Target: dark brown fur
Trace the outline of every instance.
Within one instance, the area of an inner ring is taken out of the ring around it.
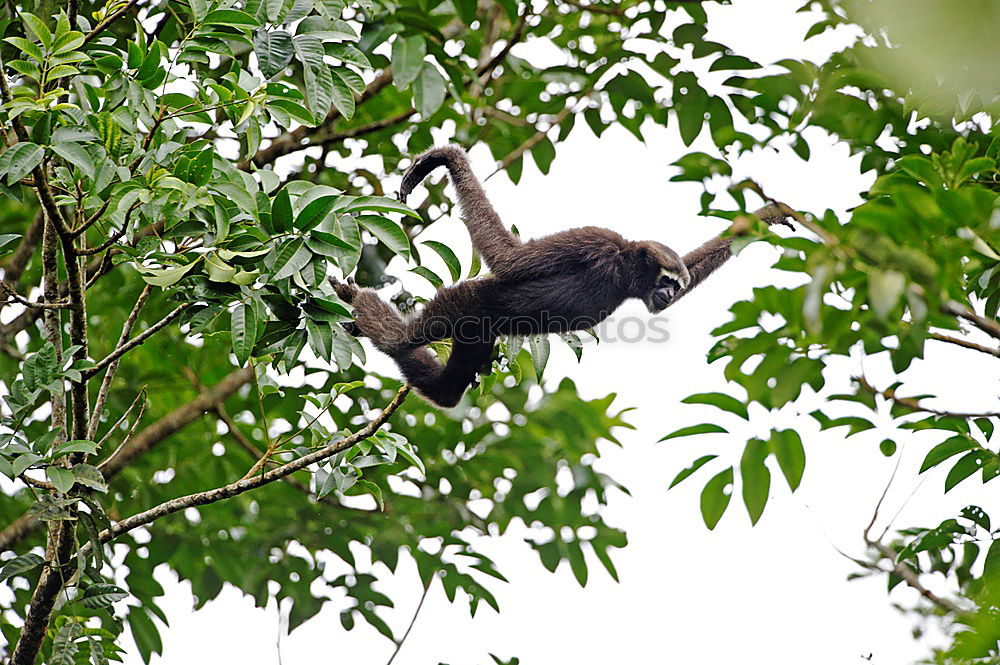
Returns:
[[[666,246],[654,241],[633,242],[606,228],[582,227],[523,242],[505,228],[470,167],[464,151],[455,145],[433,149],[416,158],[403,177],[399,198],[404,201],[413,188],[438,166],[447,166],[473,244],[492,273],[441,289],[418,316],[406,320],[372,290],[332,281],[339,296],[354,305],[355,333],[369,337],[375,346],[393,358],[408,381],[430,401],[443,407],[454,406],[492,354],[494,340],[501,335],[525,335],[580,330],[598,325],[628,298],[642,298],[653,313],[662,310],[690,291],[729,258],[731,238],[714,238],[682,258]],[[452,353],[444,366],[425,345],[442,339],[453,339]]]

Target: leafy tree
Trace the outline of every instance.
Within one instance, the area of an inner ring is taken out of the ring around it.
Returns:
[[[271,598],[290,601],[292,628],[314,615],[337,589],[348,597],[338,605],[345,628],[363,620],[393,638],[378,609],[391,605],[368,568],[358,566],[351,545],[367,547],[375,561],[394,569],[403,550],[416,560],[425,586],[438,578],[451,600],[462,590],[475,613],[481,602],[497,607],[489,585],[504,577],[470,537],[503,533],[514,520],[543,526],[532,545],[548,569],[566,559],[582,584],[593,557],[615,576],[609,550],[625,545],[625,536],[595,512],[616,482],[592,469],[598,443],[626,424],[606,400],[582,401],[569,381],[529,395],[532,372],[540,376],[549,350],[545,340],[507,340],[465,406],[446,414],[433,411],[393,381],[363,372],[364,349],[339,326],[351,316],[326,282],[326,274],[353,274],[361,283],[380,284],[394,255],[434,284],[445,281],[421,264],[421,254],[439,254],[455,280],[479,268],[444,245],[419,241],[420,233],[448,206],[439,183],[415,210],[385,196],[381,178],[432,143],[431,128],[446,126],[463,145],[487,144],[515,180],[528,153],[543,170],[611,70],[636,55],[624,49],[625,39],[658,29],[662,17],[625,34],[615,9],[593,16],[570,5],[534,9],[514,3],[345,3],[337,0],[80,3],[5,4],[1,24],[3,152],[0,156],[3,232],[3,395],[0,472],[16,484],[1,506],[2,579],[9,587],[1,626],[13,663],[117,660],[119,636],[128,629],[145,659],[162,650],[160,589],[151,572],[164,562],[191,585],[200,606],[230,583],[264,604]],[[537,37],[564,51],[569,65],[543,69],[510,54],[514,45]],[[336,553],[352,574],[329,576],[316,561],[319,550]],[[342,170],[326,166],[338,156],[350,165]]]
[[[478,263],[419,235],[450,207],[440,183],[412,210],[387,197],[383,179],[432,143],[432,128],[467,146],[484,145],[516,183],[527,155],[546,173],[559,143],[584,124],[598,136],[615,123],[642,140],[644,123],[675,126],[685,144],[703,148],[679,158],[677,181],[705,182],[704,212],[734,220],[735,249],[761,237],[786,249],[776,267],[802,277],[798,287],[759,289],[719,327],[711,360],[723,360],[734,394],[698,394],[685,401],[718,407],[721,421],[687,427],[667,437],[724,431],[724,420],[783,408],[815,392],[827,401],[811,415],[820,427],[870,431],[877,416],[898,419],[900,438],[916,431],[939,436],[923,467],[949,466],[946,490],[979,474],[984,483],[996,477],[1000,459],[989,445],[997,415],[951,412],[893,382],[882,385],[860,374],[847,395],[824,389],[849,354],[888,358],[896,374],[921,361],[925,344],[952,344],[993,363],[1000,337],[994,81],[977,73],[996,60],[990,3],[978,3],[960,18],[937,15],[937,3],[921,2],[920,20],[895,21],[888,2],[813,1],[821,16],[809,36],[831,29],[865,34],[821,63],[787,60],[765,67],[709,38],[709,17],[700,2],[368,1],[308,0],[70,3],[27,2],[1,10],[4,150],[0,157],[4,319],[0,331],[4,392],[0,469],[16,488],[0,506],[3,581],[13,590],[0,622],[15,663],[116,659],[118,636],[129,629],[145,659],[162,650],[155,566],[166,562],[207,603],[228,582],[257,600],[290,599],[292,628],[315,614],[330,595],[313,595],[314,584],[344,591],[341,618],[348,629],[360,618],[392,637],[378,610],[392,603],[351,553],[354,543],[394,570],[402,549],[417,561],[423,582],[496,606],[488,586],[502,575],[465,535],[503,533],[515,517],[560,535],[532,543],[550,571],[566,560],[582,585],[593,554],[614,577],[609,551],[626,539],[592,510],[617,483],[592,469],[596,442],[626,424],[607,399],[583,402],[570,382],[528,394],[548,355],[548,340],[506,340],[463,407],[436,413],[393,381],[363,372],[364,351],[339,325],[351,315],[326,284],[326,274],[353,274],[362,284],[383,284],[390,259],[437,286],[446,280],[420,263],[427,250],[445,260],[451,281],[478,272]],[[955,639],[933,658],[961,662],[996,654],[999,554],[985,510],[972,506],[938,527],[903,529],[890,538],[866,534],[871,556],[858,565],[918,589]],[[807,161],[809,132],[819,129],[847,145],[877,177],[863,204],[847,215],[791,213],[812,237],[777,238],[745,212],[747,191],[767,202],[766,183],[731,181],[731,160],[762,146],[788,146]],[[734,484],[755,523],[766,507],[774,464],[792,490],[807,479],[801,424],[748,442],[737,459],[703,455],[673,481],[709,472],[700,507],[710,528],[724,515]],[[530,41],[556,49],[563,63],[539,67],[516,46]],[[333,551],[353,572],[334,579],[316,563],[318,550]],[[926,572],[943,572],[955,585],[947,598],[925,588]],[[924,36],[928,26],[951,37],[935,51]],[[897,455],[894,438],[879,443],[885,455]]]
[[[961,15],[928,1],[908,5],[905,12],[889,1],[843,2],[809,2],[821,15],[808,37],[831,30],[856,31],[859,37],[821,63],[783,59],[778,72],[747,71],[724,82],[731,89],[707,104],[732,104],[749,124],[767,131],[737,148],[737,154],[754,145],[789,145],[805,160],[810,156],[806,133],[820,129],[861,156],[860,168],[875,177],[861,204],[842,217],[831,211],[803,214],[788,210],[814,237],[767,238],[785,251],[774,267],[800,277],[795,286],[756,288],[752,299],[732,305],[731,318],[713,331],[717,341],[708,359],[724,363],[730,392],[691,395],[684,402],[716,407],[719,421],[687,426],[663,438],[726,432],[725,421],[768,421],[767,413],[785,409],[806,410],[819,429],[844,428],[848,437],[888,426],[896,435],[871,438],[887,458],[901,454],[896,441],[909,440],[926,451],[919,473],[946,466],[943,493],[962,483],[990,482],[1000,474],[1000,459],[993,434],[1000,410],[969,414],[953,394],[961,379],[942,382],[940,398],[907,390],[905,370],[925,364],[925,346],[946,343],[980,359],[985,373],[1000,356],[1000,236],[998,94],[990,63],[999,55],[995,40],[982,32],[998,20],[996,6],[980,2]],[[936,616],[951,641],[931,654],[932,663],[992,662],[1000,653],[1000,545],[987,510],[973,504],[938,525],[904,528],[879,535],[873,530],[881,505],[863,532],[869,556],[857,562],[864,574],[883,574],[890,590],[903,583],[919,591],[922,603],[908,609],[919,617]],[[804,417],[796,427],[749,439],[738,454],[704,454],[675,477],[672,487],[704,468],[709,477],[701,492],[700,509],[707,527],[714,528],[737,494],[756,524],[770,497],[772,471],[780,471],[792,492],[803,482],[807,459],[802,441],[812,427]],[[706,182],[705,208],[708,213],[718,199],[710,176],[729,173],[729,165],[717,156],[699,153],[679,160],[680,179]],[[747,180],[727,190],[741,207],[745,190],[767,198],[761,184]],[[927,588],[927,575],[942,573],[951,585],[945,594]],[[881,383],[859,370],[845,377],[845,368],[885,368]],[[733,232],[757,233],[747,219],[734,224]],[[725,148],[729,137],[713,130],[715,146]],[[937,376],[953,376],[948,367],[938,366]]]

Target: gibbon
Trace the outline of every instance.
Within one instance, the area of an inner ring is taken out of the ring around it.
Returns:
[[[524,242],[507,230],[494,210],[460,146],[445,146],[430,150],[416,158],[403,177],[400,193],[401,202],[435,167],[447,167],[473,244],[492,273],[440,289],[419,315],[406,319],[391,305],[382,300],[375,291],[330,279],[339,297],[353,306],[355,321],[347,326],[352,335],[367,336],[378,349],[392,357],[409,383],[430,402],[445,408],[456,405],[478,372],[492,356],[494,343],[499,336],[558,333],[591,328],[606,318],[628,298],[641,298],[651,313],[660,312],[690,292],[730,257],[731,237],[716,237],[682,257],[665,245],[654,241],[629,241],[611,230],[590,226],[568,230]],[[454,341],[447,362],[443,365],[426,345],[446,338]],[[769,224],[781,223],[792,226],[771,206],[755,213]]]

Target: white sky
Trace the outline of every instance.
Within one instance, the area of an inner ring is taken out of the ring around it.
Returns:
[[[520,657],[523,664],[570,662],[835,664],[872,662],[881,665],[907,664],[926,654],[927,645],[913,642],[910,621],[892,609],[889,602],[912,603],[916,594],[900,587],[887,598],[884,578],[846,583],[844,579],[857,568],[836,551],[862,554],[862,534],[896,461],[880,455],[877,443],[894,432],[886,426],[845,440],[843,430],[819,433],[808,412],[820,405],[819,399],[771,415],[756,407],[750,425],[720,418],[715,409],[678,403],[692,392],[727,390],[721,364],[706,364],[711,329],[728,319],[727,308],[755,286],[786,282],[788,275],[767,269],[778,251],[759,242],[731,261],[694,294],[668,311],[671,340],[665,344],[606,343],[587,346],[581,364],[557,338],[546,376],[551,383],[570,375],[587,399],[617,392],[616,408],[638,407],[627,416],[637,430],[618,432],[624,448],[605,444],[598,467],[631,488],[632,497],[614,493],[605,518],[628,531],[630,545],[613,556],[622,580],[616,585],[592,559],[589,585],[581,590],[565,564],[550,575],[517,532],[481,544],[511,582],[491,584],[502,607],[499,615],[484,605],[472,620],[464,600],[450,605],[436,582],[409,639],[395,661],[396,665],[492,663],[486,653]],[[726,226],[697,217],[699,185],[669,183],[670,164],[686,151],[673,130],[647,127],[645,146],[622,130],[609,130],[598,140],[580,124],[544,178],[529,164],[519,186],[497,175],[485,187],[502,217],[529,237],[584,224],[606,225],[633,239],[659,239],[683,254]],[[702,453],[720,453],[726,464],[737,461],[748,436],[764,434],[773,426],[800,430],[809,456],[802,488],[793,496],[774,466],[771,499],[759,524],[753,530],[738,496],[714,533],[706,530],[698,513],[698,496],[711,468],[668,493],[669,479]],[[203,611],[191,613],[189,587],[162,573],[171,628],[164,630],[165,653],[157,665],[218,661],[251,664],[277,663],[278,614],[274,604],[262,611],[230,587]],[[737,175],[752,175],[772,195],[806,211],[845,210],[870,183],[844,149],[817,133],[808,164],[788,150],[758,154],[739,162]],[[719,10],[714,37],[764,62],[792,56],[821,59],[831,42],[799,43],[811,19],[793,14],[797,1],[744,2]],[[363,623],[349,633],[341,628],[337,608],[332,605],[280,642],[283,663],[334,661],[364,665],[385,663],[394,646]],[[975,354],[929,345],[927,362],[905,374],[915,392],[949,392],[941,404],[971,410],[995,405],[995,384],[986,382]],[[932,526],[972,502],[997,510],[975,479],[941,498],[945,470],[931,471],[895,524]],[[413,564],[405,559],[395,576],[379,565],[380,588],[398,603],[382,615],[401,636],[422,591]],[[902,447],[903,463],[882,512],[890,518],[918,485],[916,468],[934,440],[920,435]],[[734,433],[654,444],[665,432],[714,418]],[[457,218],[437,224],[426,236],[468,248],[467,234]],[[858,360],[828,369],[828,385],[846,388],[849,377],[861,370]],[[865,373],[877,386],[889,383],[887,362],[866,360]],[[494,169],[487,152],[473,152],[475,170],[484,176]],[[372,351],[373,371],[395,372],[390,362]],[[649,318],[640,303],[628,303],[618,314]],[[421,288],[422,279],[407,276],[407,287]],[[141,662],[133,650],[126,663]]]

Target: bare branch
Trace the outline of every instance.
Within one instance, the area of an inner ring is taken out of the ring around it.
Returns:
[[[1000,339],[1000,323],[994,319],[980,315],[969,307],[955,301],[947,301],[940,306],[943,312],[972,323],[976,327],[995,338]]]
[[[6,302],[16,302],[30,308],[45,309],[66,309],[71,307],[70,303],[64,302],[56,302],[52,303],[31,301],[17,293],[13,287],[5,281],[0,281],[0,288],[11,296],[12,300]],[[8,303],[0,303],[1,307]]]
[[[391,665],[395,659],[409,635],[422,608],[428,594],[431,584],[435,578],[433,575],[424,586],[420,599],[409,624],[404,634],[396,643],[396,647],[392,654],[385,665]]]
[[[86,439],[93,441],[96,436],[101,414],[109,394],[111,385],[118,366],[118,358],[110,363],[101,384],[90,421]],[[127,342],[139,314],[150,294],[153,287],[147,284],[139,296],[134,306],[122,327],[122,331],[116,347],[121,347]]]
[[[211,504],[246,492],[279,480],[312,464],[326,459],[373,435],[402,404],[411,387],[405,383],[399,390],[394,398],[375,419],[353,434],[347,437],[262,474],[240,480],[221,487],[172,499],[150,509],[136,514],[115,523],[110,530],[101,532],[100,538],[103,543],[115,538],[122,534],[155,521],[166,516],[190,507]]]
[[[917,399],[897,396],[894,390],[880,390],[871,385],[863,376],[853,377],[858,383],[861,389],[871,394],[881,396],[899,405],[916,411],[920,411],[940,416],[967,419],[984,417],[987,418],[1000,416],[1000,412],[963,413],[940,410],[922,406]]]
[[[138,0],[129,0],[129,2],[121,8],[108,16],[86,35],[84,39],[85,44],[95,38],[113,23],[132,9],[138,2]]]
[[[1000,357],[1000,349],[993,348],[962,339],[937,333],[929,333],[928,338],[944,342],[998,357]]]
[[[129,341],[119,345],[104,358],[97,362],[94,367],[81,372],[85,380],[90,378],[104,368],[110,365],[123,355],[143,343],[166,326],[195,303],[183,303],[170,312],[162,319]]]

